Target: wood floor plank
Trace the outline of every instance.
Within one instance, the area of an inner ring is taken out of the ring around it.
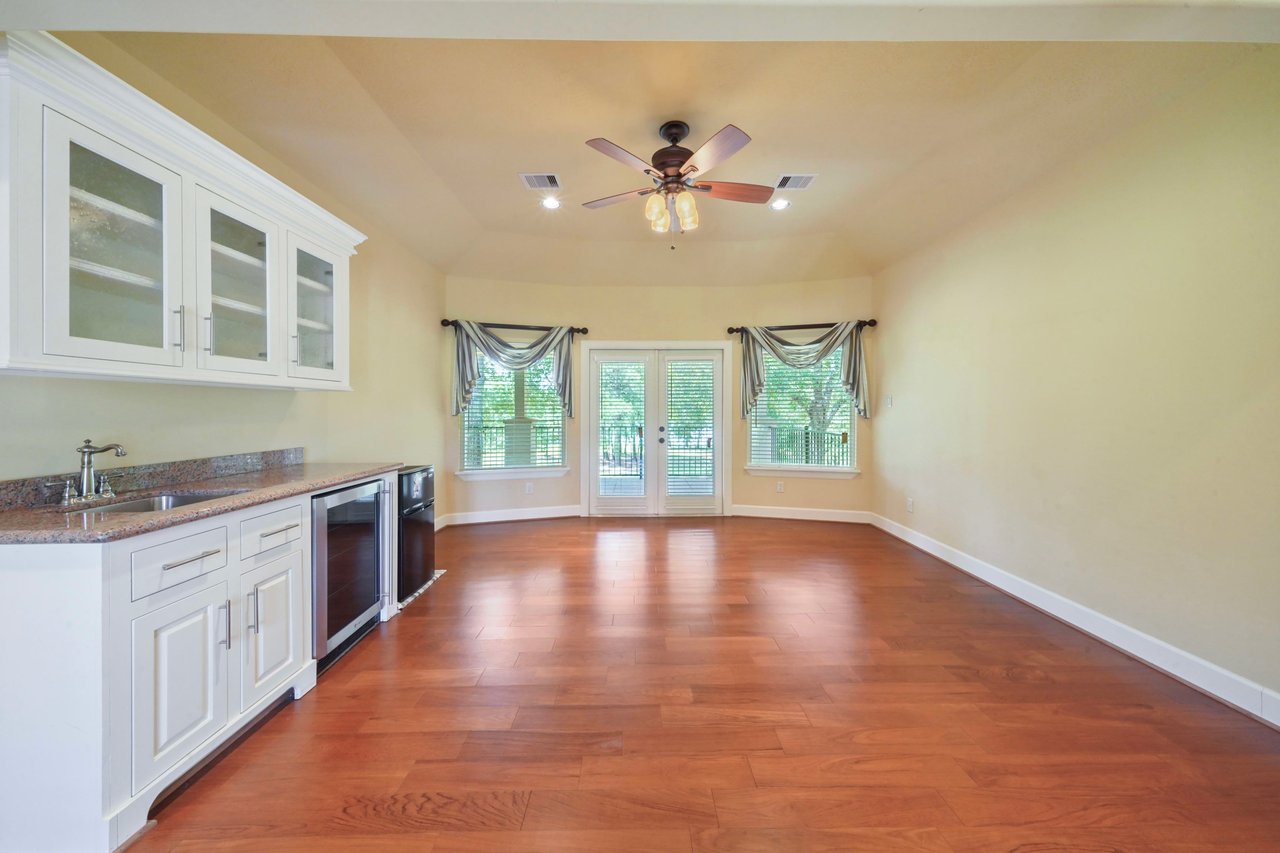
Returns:
[[[696,831],[692,834],[693,850],[697,853],[793,853],[798,850],[807,853],[908,853],[955,853],[938,829],[872,829],[732,828]]]
[[[804,827],[819,828],[890,827],[938,827],[958,824],[956,815],[937,791],[931,788],[898,788],[885,791],[870,787],[830,788],[768,788],[715,791],[716,812],[721,827],[752,828]]]
[[[585,830],[528,830],[516,832],[457,832],[439,833],[428,853],[602,853],[680,853],[691,850],[688,831],[682,828],[670,829]]]
[[[947,853],[1280,851],[1280,734],[868,526],[737,518],[577,519],[450,527],[438,537],[438,557],[449,573],[325,673],[312,693],[282,709],[171,802],[129,853],[471,851],[852,851]]]
[[[658,788],[675,782],[700,789],[739,788],[754,786],[755,782],[745,754],[720,754],[692,755],[659,755],[586,756],[582,760],[580,787],[584,789],[603,788]]]
[[[716,807],[709,790],[686,789],[674,783],[653,788],[598,789],[573,791],[536,791],[530,801],[524,823],[527,830],[566,829],[674,828],[711,827],[717,826]]]

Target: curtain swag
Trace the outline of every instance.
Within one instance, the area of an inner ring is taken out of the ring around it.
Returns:
[[[841,361],[841,383],[851,396],[854,410],[863,419],[870,418],[868,377],[862,339],[863,327],[853,320],[836,325],[808,343],[790,343],[766,327],[743,327],[740,332],[743,351],[742,364],[742,418],[748,418],[765,383],[764,358],[766,351],[790,368],[806,368],[817,364],[844,343]]]
[[[571,348],[574,332],[569,326],[554,327],[526,346],[511,344],[481,325],[472,321],[456,320],[455,325],[455,360],[453,380],[453,415],[461,415],[469,405],[479,373],[478,354],[482,354],[497,363],[511,370],[521,370],[531,366],[549,355],[555,355],[556,390],[564,411],[569,417],[573,417],[573,389]]]

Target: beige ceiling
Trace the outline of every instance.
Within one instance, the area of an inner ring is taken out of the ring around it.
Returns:
[[[874,271],[948,232],[1013,192],[1258,48],[1245,45],[1082,43],[695,43],[500,41],[115,33],[110,40],[448,274],[594,285],[664,280],[722,285],[834,278]],[[701,229],[670,241],[647,231],[638,201],[599,210],[582,209],[583,201],[645,186],[645,178],[585,147],[584,140],[601,135],[645,158],[661,144],[655,129],[671,117],[691,124],[691,148],[730,121],[754,137],[750,145],[707,177],[768,184],[785,172],[818,172],[813,188],[790,195],[794,206],[781,214],[760,206],[703,199]],[[517,172],[546,170],[562,176],[564,208],[550,213],[517,181]]]

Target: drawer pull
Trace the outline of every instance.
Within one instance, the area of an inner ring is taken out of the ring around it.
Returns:
[[[161,569],[166,571],[186,565],[221,553],[221,548],[215,548],[203,552],[190,558],[162,565]]]
[[[260,538],[265,538],[286,532],[293,529],[301,527],[301,522],[295,523],[267,532],[262,532],[259,534]]]

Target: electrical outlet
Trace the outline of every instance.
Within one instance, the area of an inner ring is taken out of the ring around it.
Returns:
[[[778,480],[776,483],[776,493],[783,493],[785,489],[784,488],[784,481]]]
[[[532,495],[534,492],[534,487],[532,482],[524,482],[524,493],[527,495]]]
[[[888,408],[892,408],[894,404],[894,399],[892,394],[886,396],[886,403]]]
[[[914,513],[914,499],[911,497],[906,497],[906,508],[908,513]]]

